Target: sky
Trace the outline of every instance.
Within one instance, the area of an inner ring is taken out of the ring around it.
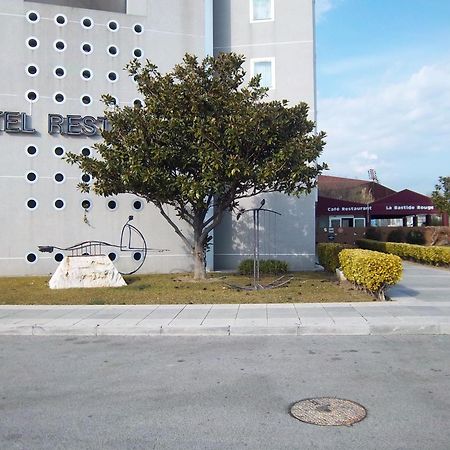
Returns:
[[[409,189],[429,195],[441,176],[450,176],[450,0],[316,0],[317,116],[318,129],[327,132],[326,145],[322,157],[331,169],[324,174],[368,180],[368,169],[375,169],[380,183],[397,190]]]

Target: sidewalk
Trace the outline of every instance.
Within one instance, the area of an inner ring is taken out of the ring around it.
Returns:
[[[154,305],[58,306],[0,306],[0,335],[88,335],[92,336],[109,335],[317,335],[375,335],[398,334],[450,334],[450,271],[431,268],[405,263],[404,280],[389,292],[393,302],[351,303],[282,304]]]

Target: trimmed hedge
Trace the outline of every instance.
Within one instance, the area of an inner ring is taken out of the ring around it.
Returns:
[[[319,243],[317,246],[317,251],[319,263],[322,265],[327,272],[335,273],[336,269],[340,267],[339,258],[339,254],[342,250],[346,248],[350,248],[351,246],[347,244],[333,243]]]
[[[450,265],[450,247],[426,246],[403,243],[380,242],[366,239],[361,239],[356,241],[356,243],[360,248],[388,253],[398,256],[403,259],[411,260],[422,263],[436,265]]]
[[[342,271],[347,280],[353,283],[360,288],[366,289],[381,300],[385,300],[385,291],[388,286],[395,284],[401,279],[402,273],[402,262],[400,257],[370,250],[356,249],[343,249],[339,255],[339,259]]]
[[[275,260],[260,260],[259,263],[260,274],[269,274],[274,275],[283,274],[288,272],[288,265],[286,261]],[[253,259],[247,259],[241,261],[238,267],[238,272],[242,275],[253,275],[254,271],[254,264]]]

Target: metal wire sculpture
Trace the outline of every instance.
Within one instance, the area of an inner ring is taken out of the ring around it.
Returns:
[[[122,228],[120,238],[120,245],[113,244],[103,241],[94,240],[82,242],[69,247],[63,248],[52,245],[38,246],[39,251],[48,253],[52,253],[55,249],[63,251],[70,252],[70,256],[98,256],[106,254],[102,250],[106,247],[118,249],[122,252],[140,252],[141,256],[139,264],[135,269],[128,272],[118,271],[123,275],[130,275],[136,273],[143,265],[149,251],[154,251],[163,252],[168,250],[162,249],[149,249],[144,236],[139,229],[129,223],[133,220],[133,216],[129,216],[127,221]],[[138,240],[140,241],[140,245],[136,246],[132,243],[133,236],[137,236]]]
[[[285,279],[284,275],[280,277],[268,284],[262,285],[260,281],[260,216],[261,212],[272,214],[276,216],[281,216],[281,214],[276,211],[262,207],[265,205],[265,199],[262,199],[259,207],[240,211],[237,215],[236,220],[239,220],[242,215],[249,212],[253,212],[253,285],[249,287],[250,286],[228,285],[231,287],[244,290],[261,290],[277,288],[290,282],[294,278],[292,277]]]

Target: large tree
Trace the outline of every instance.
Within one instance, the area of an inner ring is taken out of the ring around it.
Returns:
[[[450,214],[450,176],[448,177],[439,177],[439,182],[435,185],[435,189],[432,194],[432,200],[435,206],[441,211]]]
[[[183,61],[166,74],[161,74],[155,65],[148,61],[144,65],[135,59],[127,67],[130,75],[137,81],[138,89],[144,99],[144,105],[107,108],[105,113],[110,128],[102,133],[103,141],[95,146],[100,158],[69,154],[68,161],[76,165],[95,179],[92,185],[80,185],[83,190],[93,189],[95,193],[106,196],[122,193],[135,194],[154,204],[192,253],[194,260],[194,277],[200,279],[206,276],[204,262],[209,233],[220,223],[225,211],[236,208],[240,199],[264,193],[277,191],[296,196],[310,192],[315,185],[317,175],[326,167],[316,162],[324,146],[324,133],[315,133],[315,123],[308,119],[308,105],[304,103],[289,107],[287,101],[266,101],[267,89],[260,86],[260,77],[256,76],[245,84],[244,56],[223,53],[216,57],[207,57],[201,61],[191,55],[185,55]],[[171,206],[176,212],[177,216],[189,225],[190,232],[186,233],[166,212],[165,205]],[[111,103],[112,97],[104,96],[105,103]]]

